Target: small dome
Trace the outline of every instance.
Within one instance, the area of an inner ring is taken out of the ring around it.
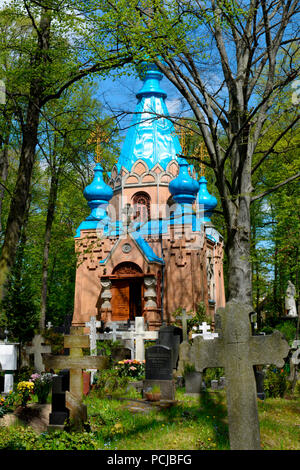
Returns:
[[[210,218],[214,209],[217,205],[217,199],[207,191],[207,182],[206,177],[202,176],[199,181],[200,187],[198,194],[198,204],[204,208],[204,216],[205,221],[209,221],[210,223]]]
[[[104,203],[109,201],[113,195],[113,191],[111,187],[104,182],[103,177],[103,169],[99,162],[97,163],[94,169],[94,178],[91,184],[90,184],[85,188],[83,193],[88,202],[91,201],[99,201],[100,203]]]
[[[177,177],[170,182],[169,186],[169,190],[175,202],[179,204],[192,204],[196,197],[197,193],[199,189],[199,183],[194,179],[190,175],[188,171],[188,163],[182,159],[179,163],[179,173]]]
[[[100,220],[107,217],[106,209],[109,201],[113,195],[113,191],[111,187],[104,182],[103,177],[103,169],[99,162],[97,163],[94,169],[94,178],[91,184],[90,184],[85,188],[83,193],[88,202],[88,204],[91,209],[91,213],[86,220]]]

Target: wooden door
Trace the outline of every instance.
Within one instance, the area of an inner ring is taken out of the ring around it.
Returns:
[[[112,321],[127,321],[129,317],[130,309],[129,311],[130,306],[129,301],[129,280],[112,280],[112,297],[111,301],[112,309]]]

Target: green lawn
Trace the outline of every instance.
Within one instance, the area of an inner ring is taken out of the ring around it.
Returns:
[[[138,402],[114,398],[110,399],[97,397],[97,392],[93,391],[84,399],[88,407],[89,423],[86,431],[82,433],[70,433],[58,431],[51,433],[44,433],[38,436],[29,428],[6,428],[0,427],[0,449],[75,449],[143,450],[229,450],[229,444],[227,422],[226,400],[224,391],[206,393],[200,398],[189,397],[184,394],[184,389],[178,389],[176,393],[177,404],[167,409],[160,409],[153,405],[148,412],[142,412],[128,408],[141,406]],[[300,403],[299,398],[288,399],[269,398],[264,401],[258,400],[262,448],[266,450],[300,450]],[[138,394],[131,394],[131,399],[138,398]]]

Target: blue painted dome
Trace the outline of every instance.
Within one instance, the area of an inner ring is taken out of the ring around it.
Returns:
[[[88,202],[89,207],[93,210],[89,216],[88,216],[86,220],[100,220],[107,215],[106,212],[106,208],[109,201],[113,195],[113,191],[111,187],[104,182],[103,177],[103,169],[100,163],[97,163],[94,169],[94,178],[91,184],[90,184],[85,188],[83,193]]]
[[[119,173],[123,167],[130,172],[136,161],[140,159],[145,162],[150,170],[151,170],[158,162],[165,171],[171,159],[177,160],[182,151],[179,139],[176,134],[175,129],[169,117],[169,113],[165,101],[167,95],[160,85],[160,81],[164,77],[155,64],[149,63],[143,63],[139,75],[143,81],[143,85],[140,91],[136,94],[138,101],[132,121],[121,150],[120,156],[116,165]]]
[[[195,200],[197,193],[199,189],[199,183],[194,179],[190,175],[188,171],[188,163],[184,160],[180,158],[179,165],[179,172],[178,176],[169,183],[169,190],[175,202],[179,204],[192,204]]]
[[[199,206],[203,206],[204,212],[204,221],[206,222],[210,222],[210,220],[212,213],[214,209],[217,205],[217,199],[207,191],[207,182],[206,177],[202,176],[199,181],[200,187],[198,194],[197,203],[198,201]]]

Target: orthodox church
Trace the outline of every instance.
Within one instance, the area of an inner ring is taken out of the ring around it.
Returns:
[[[213,210],[217,204],[216,198],[208,193],[205,176],[198,178],[194,169],[181,155],[182,151],[179,139],[169,116],[165,101],[167,96],[160,84],[163,76],[156,66],[148,64],[142,78],[143,82],[141,90],[137,94],[137,103],[132,124],[127,134],[117,163],[112,169],[108,183],[104,183],[102,166],[98,161],[94,168],[94,180],[84,189],[84,195],[91,210],[90,215],[79,225],[75,238],[75,246],[78,257],[76,275],[73,326],[82,326],[93,316],[105,322],[134,320],[135,316],[143,316],[150,330],[158,329],[162,323],[171,323],[176,309],[185,308],[187,312],[195,312],[199,303],[204,302],[207,313],[213,317],[216,309],[225,305],[223,273],[223,238],[212,225],[210,219]]]

